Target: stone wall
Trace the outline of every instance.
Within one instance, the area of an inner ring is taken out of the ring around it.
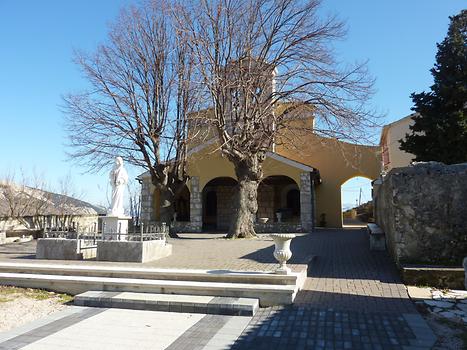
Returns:
[[[434,162],[420,163],[413,166],[393,169],[385,176],[382,183],[375,192],[375,212],[377,224],[385,231],[388,249],[398,264],[413,263],[419,263],[441,265],[461,265],[463,257],[467,255],[467,163],[454,165],[446,165]]]
[[[302,229],[306,232],[311,232],[313,228],[314,194],[313,189],[313,185],[310,173],[308,172],[304,172],[300,174],[300,207],[301,215],[300,213],[301,225]]]
[[[303,232],[301,224],[297,223],[284,222],[278,223],[280,222],[269,222],[267,223],[255,223],[255,231],[258,233],[294,233]]]

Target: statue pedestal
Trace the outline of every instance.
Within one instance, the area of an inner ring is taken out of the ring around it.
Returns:
[[[113,240],[119,240],[123,241],[127,240],[128,228],[128,223],[131,217],[125,216],[105,216],[101,218],[102,222],[102,226],[103,238],[104,240],[109,238]]]

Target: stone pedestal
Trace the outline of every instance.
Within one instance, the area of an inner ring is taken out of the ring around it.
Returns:
[[[131,217],[123,216],[105,216],[101,218],[102,222],[102,226],[103,238],[111,236],[115,241],[115,239],[120,240],[126,240],[128,232],[128,223]]]

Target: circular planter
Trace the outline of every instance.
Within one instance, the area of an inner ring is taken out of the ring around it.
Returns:
[[[275,243],[275,249],[273,255],[278,261],[280,265],[278,269],[276,270],[276,274],[288,274],[292,271],[286,266],[286,262],[292,257],[292,253],[290,249],[290,244],[292,239],[297,236],[294,234],[269,234],[273,239]]]

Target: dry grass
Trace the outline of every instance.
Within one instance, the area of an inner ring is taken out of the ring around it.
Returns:
[[[26,297],[32,299],[37,300],[58,299],[59,303],[66,303],[70,302],[74,299],[71,295],[59,293],[51,292],[45,290],[28,288],[24,288],[9,286],[0,286],[0,303],[3,303],[13,301],[19,297]]]

